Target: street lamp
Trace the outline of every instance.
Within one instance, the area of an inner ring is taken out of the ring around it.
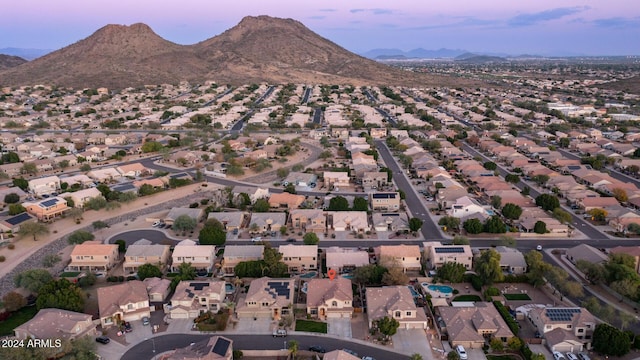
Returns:
[[[285,342],[284,340],[284,345],[283,350],[287,350],[286,340]]]
[[[151,338],[153,347],[153,353],[155,354],[156,351],[155,346],[155,342],[154,338]]]

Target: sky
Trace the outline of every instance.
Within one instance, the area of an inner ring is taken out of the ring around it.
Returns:
[[[484,53],[555,55],[640,55],[640,2],[636,0],[386,0],[235,0],[231,1],[199,0],[166,1],[162,0],[112,0],[106,1],[84,0],[20,0],[4,6],[0,14],[0,48],[10,47],[44,49],[58,49],[89,36],[98,29],[108,24],[121,24],[146,23],[163,38],[181,44],[192,44],[212,37],[235,25],[246,15],[266,15],[298,20],[317,33],[358,54],[376,48],[392,48],[406,51],[417,48],[434,50],[439,48],[460,49]]]

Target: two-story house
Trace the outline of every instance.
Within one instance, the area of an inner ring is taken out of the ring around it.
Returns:
[[[394,267],[398,267],[402,268],[404,272],[411,271],[419,271],[421,268],[421,255],[419,245],[406,245],[402,244],[400,245],[382,245],[373,249],[379,264],[387,268]]]
[[[93,187],[93,188],[84,189],[69,193],[69,197],[73,200],[74,207],[79,208],[83,208],[86,203],[90,200],[102,196],[102,194],[97,188]]]
[[[233,340],[220,336],[212,336],[212,337],[192,343],[185,347],[169,351],[161,356],[160,359],[165,360],[233,360]]]
[[[353,311],[353,293],[351,280],[342,277],[338,277],[334,279],[313,279],[308,282],[307,293],[307,314],[324,321],[328,318],[351,318]]]
[[[289,273],[295,273],[304,272],[312,270],[317,270],[318,266],[318,261],[317,257],[318,253],[318,245],[296,245],[288,244],[279,246],[279,251],[282,255],[282,261],[287,265]]]
[[[216,250],[214,245],[196,245],[192,240],[184,240],[175,246],[171,258],[172,262],[171,266],[172,272],[177,272],[181,263],[190,263],[192,267],[198,271],[204,271],[211,272],[214,267]]]
[[[224,274],[234,274],[236,265],[241,262],[259,260],[263,259],[264,245],[227,245],[223,256],[222,267]]]
[[[598,322],[594,315],[590,313],[587,309],[578,307],[547,307],[545,308],[532,308],[528,314],[528,318],[537,330],[542,335],[551,351],[568,352],[580,352],[586,349],[590,349],[594,330]]]
[[[147,245],[141,245],[131,244],[126,250],[123,268],[125,273],[135,273],[141,265],[148,264],[156,265],[163,271],[167,268],[170,257],[170,245],[153,244]]]
[[[290,211],[290,218],[289,222],[294,230],[304,232],[324,233],[326,230],[326,216],[322,210],[314,209],[298,209]]]
[[[372,328],[374,321],[385,317],[389,317],[393,318],[399,322],[402,329],[427,329],[427,316],[423,309],[416,307],[412,294],[407,286],[387,286],[379,288],[366,288],[367,311],[369,327]]]
[[[369,255],[367,251],[353,248],[336,247],[328,247],[325,252],[326,264],[327,269],[334,269],[338,274],[349,273],[353,272],[356,268],[368,265],[370,264]]]
[[[365,189],[372,189],[370,188],[376,189],[386,185],[388,182],[388,172],[365,172],[362,178],[362,184]]]
[[[214,219],[220,222],[224,227],[227,232],[231,232],[240,229],[243,225],[244,221],[249,218],[249,214],[244,212],[237,211],[235,212],[212,212],[207,215],[207,220]]]
[[[281,227],[286,225],[286,216],[287,216],[285,212],[268,212],[266,213],[254,213],[251,215],[250,228],[250,233],[268,233],[275,232],[279,231]]]
[[[47,195],[51,194],[60,190],[60,180],[58,176],[50,176],[46,177],[29,180],[28,185],[29,192],[37,196]]]
[[[477,302],[475,306],[461,307],[455,307],[441,306],[437,308],[442,320],[441,331],[447,334],[450,345],[453,347],[460,345],[466,348],[473,348],[478,349],[483,347],[488,337],[496,338],[506,342],[514,336],[505,321],[492,303],[486,302]]]
[[[171,280],[155,277],[150,278],[146,278],[142,281],[146,287],[150,302],[163,302],[167,297],[170,292],[171,288]]]
[[[105,272],[115,267],[119,259],[118,256],[118,244],[104,244],[99,241],[87,241],[83,243],[75,245],[70,255],[71,261],[67,267],[68,271],[82,271],[97,272],[95,271]]]
[[[166,308],[165,312],[169,314],[172,319],[194,318],[208,311],[216,313],[226,306],[224,302],[226,294],[224,281],[216,280],[208,280],[204,281],[196,280],[181,281],[177,286],[170,303]]]
[[[40,221],[48,221],[52,220],[61,215],[65,212],[70,209],[67,204],[67,201],[61,197],[58,196],[32,202],[24,202],[23,205],[26,209],[28,213],[36,217]]]
[[[149,299],[146,287],[142,281],[134,280],[120,284],[106,287],[98,288],[97,293],[100,322],[104,329],[113,325],[117,325],[124,321],[134,321],[150,316]]]
[[[471,270],[473,262],[473,254],[469,245],[444,245],[439,242],[424,242],[423,245],[426,265],[429,270],[437,269],[447,262],[452,262],[459,263],[465,266],[465,268]]]
[[[274,279],[267,277],[252,280],[245,299],[238,304],[236,308],[236,313],[239,318],[269,318],[275,320],[280,320],[283,316],[293,314],[294,293],[295,279],[291,278],[283,279]]]
[[[91,315],[66,310],[51,308],[46,308],[40,310],[32,319],[14,329],[14,333],[17,339],[26,339],[30,338],[39,339],[61,339],[72,340],[86,336],[96,336],[96,325],[93,323]]]
[[[370,198],[371,206],[374,211],[398,211],[400,208],[400,196],[398,192],[378,192],[376,193],[371,193]]]
[[[350,180],[348,172],[333,172],[325,171],[323,174],[324,184],[327,189],[335,188],[346,187],[350,185]]]

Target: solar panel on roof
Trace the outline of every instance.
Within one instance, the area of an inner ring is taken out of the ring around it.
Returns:
[[[227,352],[230,345],[230,341],[226,339],[222,338],[218,338],[215,344],[212,349],[212,352],[216,354],[221,356],[225,356]]]
[[[25,212],[26,213],[22,213],[10,218],[6,219],[5,221],[10,224],[14,226],[19,224],[32,218],[29,214]]]
[[[210,285],[209,283],[201,282],[197,282],[193,283],[190,283],[189,286],[193,288],[198,291],[204,290],[203,289],[204,287],[208,287]]]
[[[464,253],[465,251],[466,250],[462,247],[437,247],[433,250],[435,250],[435,253]]]
[[[562,321],[564,322],[571,321],[574,315],[581,312],[581,308],[549,308],[545,310],[546,315],[550,320],[555,321]]]
[[[41,206],[45,207],[49,207],[54,205],[57,204],[58,200],[59,199],[54,198],[53,199],[49,199],[42,202],[41,201]]]

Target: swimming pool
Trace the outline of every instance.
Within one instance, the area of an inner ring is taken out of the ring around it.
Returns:
[[[417,298],[421,297],[421,295],[417,292],[413,286],[409,285],[406,287],[408,287],[414,299]]]
[[[353,279],[353,275],[351,274],[344,274],[346,275],[341,275],[341,277],[347,279],[351,279],[349,280]]]
[[[430,294],[434,298],[450,298],[453,294],[453,289],[451,286],[443,285],[431,284],[424,282],[420,284],[426,292]]]
[[[492,210],[488,209],[487,211],[486,209],[486,213],[490,216],[494,216],[495,214],[496,213]]]
[[[305,273],[301,275],[300,274],[300,278],[308,279],[313,278],[315,278],[317,276],[317,272],[315,271],[310,271]]]

